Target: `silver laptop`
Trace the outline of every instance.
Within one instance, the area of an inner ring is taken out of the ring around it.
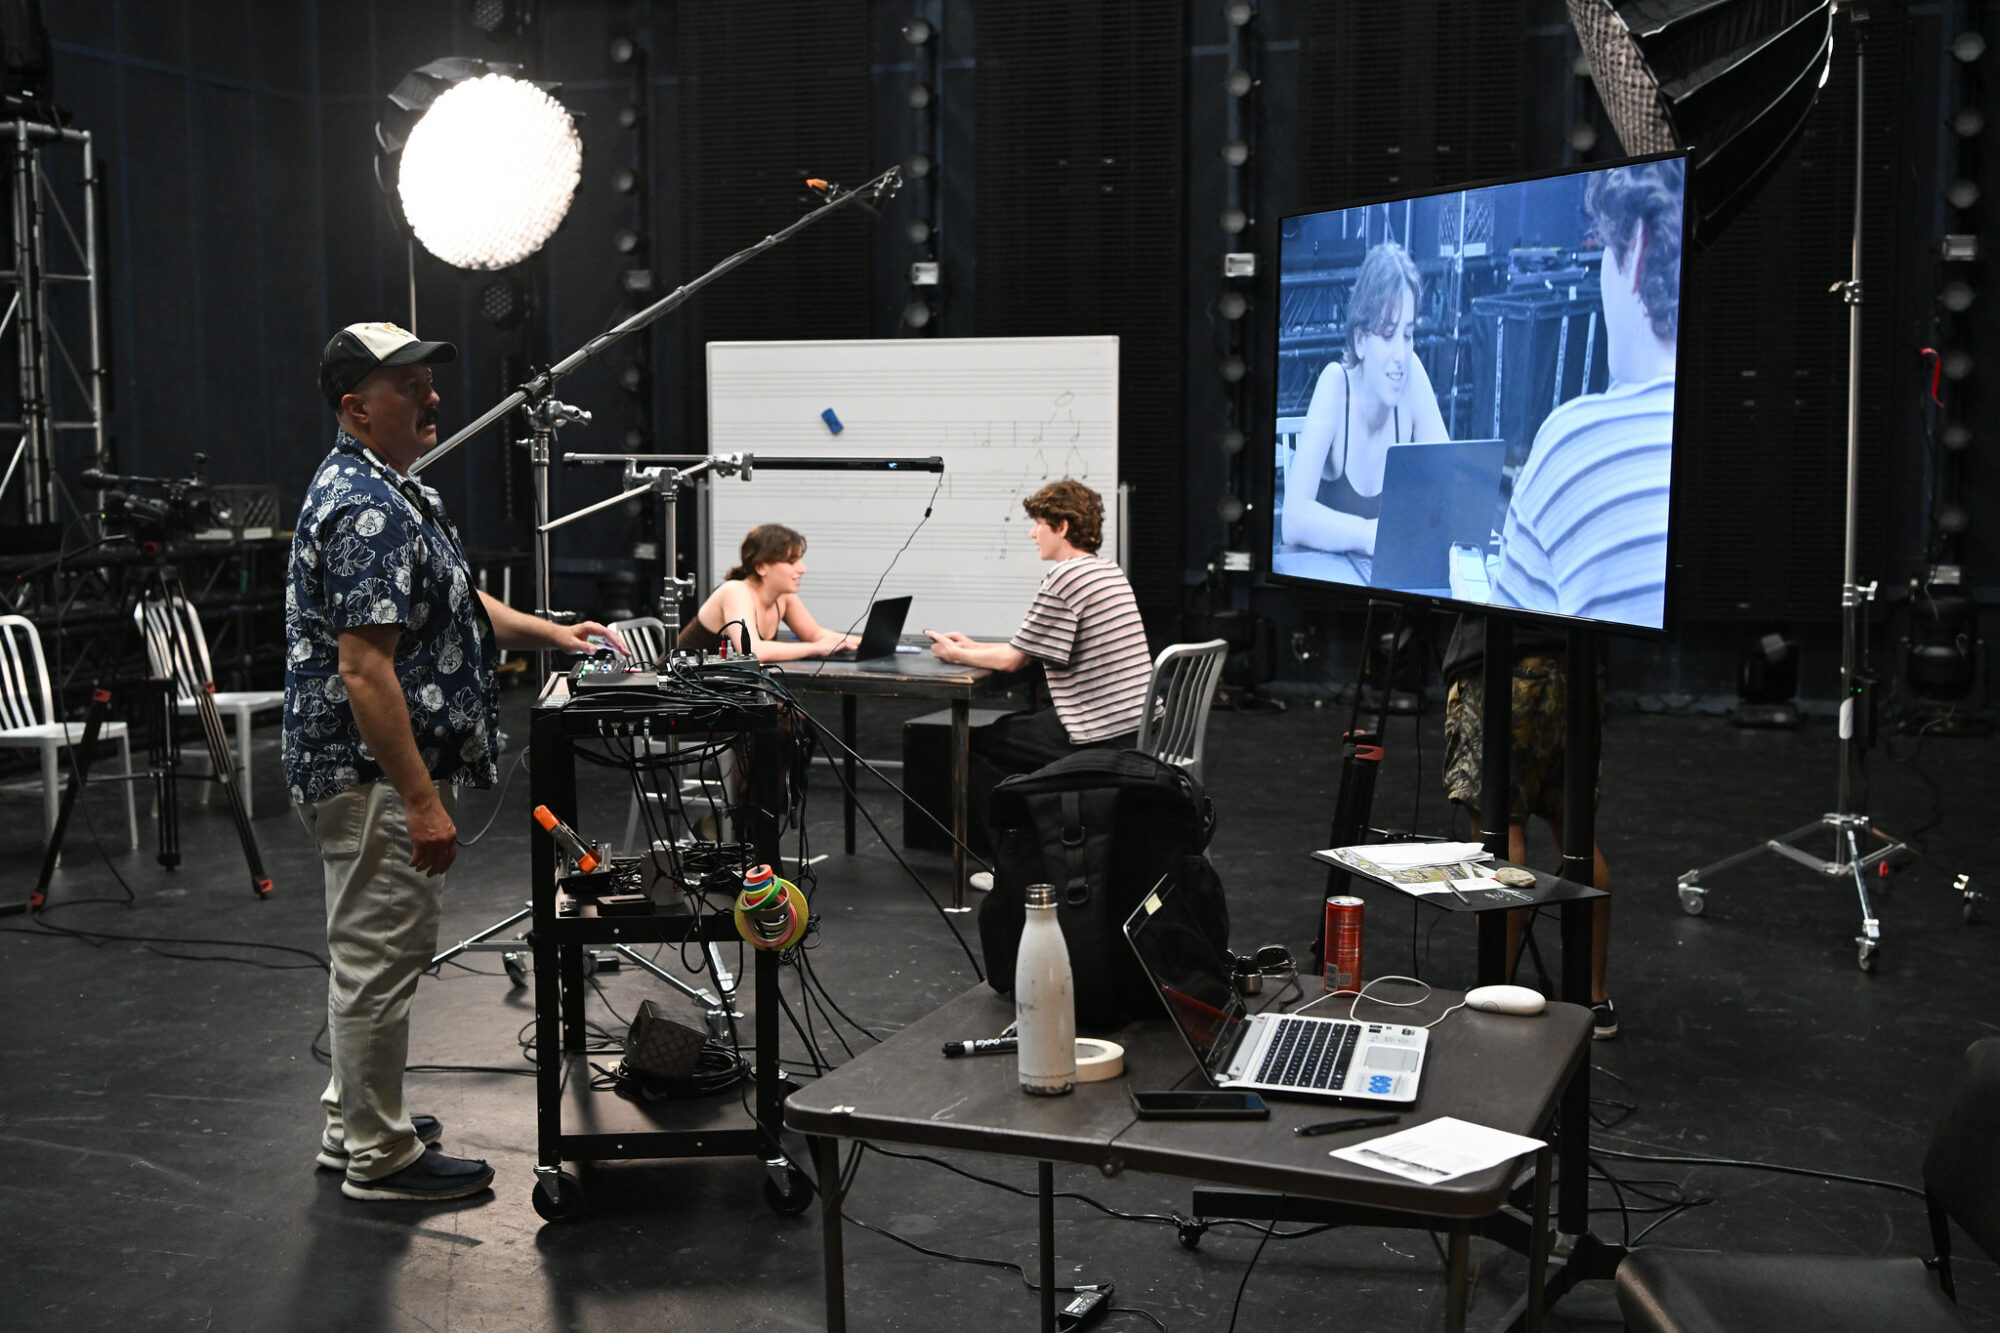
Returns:
[[[1215,1087],[1347,1101],[1408,1104],[1416,1099],[1428,1037],[1427,1029],[1384,1023],[1268,1013],[1250,1016],[1232,981],[1228,960],[1179,898],[1171,876],[1165,876],[1126,920],[1125,934],[1203,1073]]]

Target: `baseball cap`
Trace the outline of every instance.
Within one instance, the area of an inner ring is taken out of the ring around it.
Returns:
[[[335,334],[324,349],[319,371],[319,385],[330,406],[338,410],[342,397],[373,371],[386,367],[454,362],[457,349],[450,343],[418,340],[415,335],[390,322],[353,323]]]

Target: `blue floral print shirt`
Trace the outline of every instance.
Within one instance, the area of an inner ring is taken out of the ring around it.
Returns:
[[[401,628],[394,660],[422,760],[435,782],[490,787],[496,778],[497,701],[495,633],[473,584],[463,547],[436,491],[416,478],[398,474],[342,429],[307,492],[291,548],[286,595],[287,660],[282,757],[291,800],[299,804],[326,799],[359,784],[382,779],[385,774],[359,733],[339,671],[338,633],[357,626],[392,624]]]

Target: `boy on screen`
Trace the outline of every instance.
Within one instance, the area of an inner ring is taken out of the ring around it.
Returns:
[[[1611,386],[1603,393],[1580,395],[1550,412],[1538,430],[1505,519],[1500,564],[1491,579],[1493,604],[1658,628],[1663,627],[1685,164],[1678,158],[1614,169],[1591,177],[1583,203],[1593,231],[1604,247],[1601,290]]]

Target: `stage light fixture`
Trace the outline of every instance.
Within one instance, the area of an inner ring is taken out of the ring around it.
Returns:
[[[921,46],[930,41],[935,34],[934,26],[925,19],[917,18],[904,25],[901,30],[907,42],[913,46]]]
[[[918,152],[910,155],[903,164],[905,173],[913,179],[921,179],[927,177],[933,169],[933,163],[928,154]]]
[[[611,180],[612,189],[619,194],[632,194],[639,188],[640,180],[637,172],[629,167],[622,167],[614,171]]]
[[[1948,502],[1939,507],[1936,521],[1939,531],[1947,535],[1959,535],[1965,532],[1969,526],[1970,516],[1969,511],[1964,505],[1954,502]]]
[[[1235,523],[1243,517],[1248,507],[1241,497],[1234,495],[1224,495],[1217,504],[1218,515],[1227,523]]]
[[[1974,360],[1970,352],[1963,348],[1949,348],[1942,355],[1942,371],[1945,378],[1955,382],[1962,381],[1970,377],[1974,369]]]
[[[633,426],[627,428],[622,437],[623,445],[628,452],[635,453],[650,452],[651,437],[642,427]]]
[[[475,29],[489,36],[515,35],[527,27],[532,17],[532,9],[527,0],[474,0],[470,12],[470,22]]]
[[[1953,207],[1963,210],[1971,208],[1978,203],[1981,193],[1979,187],[1975,181],[1965,178],[1955,179],[1946,189],[1946,198]]]
[[[1940,259],[1950,262],[1972,262],[1979,258],[1979,240],[1977,234],[1963,233],[1948,233],[1941,238],[1939,248]]]
[[[1248,224],[1248,216],[1244,209],[1232,206],[1225,209],[1221,215],[1221,226],[1225,233],[1234,236],[1244,231]]]
[[[636,295],[646,295],[652,293],[656,287],[655,273],[650,268],[634,268],[626,271],[622,276],[621,283],[626,292]]]
[[[902,321],[913,329],[922,329],[931,322],[932,314],[930,306],[920,299],[913,299],[907,303],[902,312]]]
[[[1257,6],[1249,0],[1232,0],[1223,6],[1223,16],[1231,26],[1240,27],[1246,26],[1257,14]]]
[[[608,56],[614,64],[622,66],[630,63],[638,54],[638,48],[629,36],[620,35],[613,38],[608,49]]]
[[[1250,147],[1244,140],[1233,138],[1225,141],[1221,149],[1221,156],[1225,163],[1232,167],[1240,167],[1247,163],[1251,155]]]
[[[632,360],[621,367],[618,377],[621,387],[628,392],[638,396],[646,390],[649,378],[648,368],[642,361]]]
[[[1940,436],[1940,442],[1945,449],[1959,452],[1969,446],[1972,441],[1972,431],[1965,423],[1956,421],[1945,425]]]
[[[906,97],[908,105],[913,109],[919,110],[929,107],[933,99],[933,92],[927,85],[919,83],[913,85],[907,90]]]
[[[629,104],[619,109],[616,119],[620,128],[629,130],[637,127],[643,117],[642,108],[635,104]]]
[[[545,87],[513,76],[519,67],[463,58],[448,58],[430,63],[406,76],[388,96],[389,108],[377,125],[378,179],[400,204],[402,217],[426,251],[453,267],[483,272],[509,267],[539,250],[566,216],[580,179],[582,144],[572,117]]]
[[[1705,246],[1754,195],[1796,138],[1831,68],[1834,7],[1830,0],[1745,0],[1721,5],[1712,0],[1567,0],[1570,16],[1593,73],[1594,84],[1626,154],[1637,155],[1683,148],[1698,150],[1690,165],[1687,194],[1696,242]]]
[[[1247,434],[1239,427],[1232,425],[1223,430],[1217,437],[1218,445],[1224,454],[1232,457],[1241,453],[1247,445]]]
[[[1942,289],[1939,299],[1946,308],[1956,313],[1961,313],[1967,310],[1974,304],[1975,296],[1973,288],[1963,281],[1954,281],[1949,283]]]
[[[1218,311],[1225,319],[1233,321],[1241,319],[1247,312],[1249,304],[1247,297],[1240,292],[1231,290],[1225,293],[1218,301]]]
[[[1246,376],[1248,367],[1244,358],[1240,355],[1232,353],[1222,358],[1218,365],[1218,373],[1224,381],[1232,384],[1240,382]]]
[[[529,292],[526,287],[510,274],[500,274],[487,283],[480,293],[479,304],[481,313],[496,329],[513,330],[525,323],[531,312]]]
[[[1974,63],[1986,52],[1987,44],[1982,34],[1976,31],[1968,30],[1959,34],[1952,43],[1951,52],[1955,59],[1966,64]]]
[[[623,228],[614,234],[613,243],[617,253],[629,255],[639,252],[643,245],[643,238],[635,229]]]
[[[1595,127],[1586,122],[1579,122],[1571,127],[1567,137],[1570,148],[1579,153],[1587,153],[1596,148],[1599,136]]]
[[[1972,138],[1983,132],[1985,125],[1985,114],[1976,106],[1967,105],[1959,108],[1951,117],[1951,128],[1960,138]]]
[[[1254,86],[1255,81],[1247,70],[1240,68],[1229,70],[1224,85],[1226,93],[1231,97],[1240,98],[1247,96]]]
[[[910,242],[917,245],[924,245],[930,240],[933,230],[929,221],[923,218],[914,218],[906,226],[906,235]]]

